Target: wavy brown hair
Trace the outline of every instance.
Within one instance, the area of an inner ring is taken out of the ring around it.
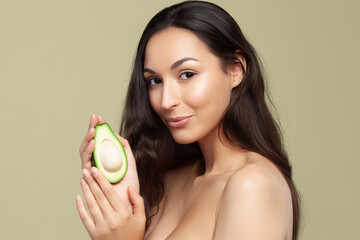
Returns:
[[[246,60],[246,70],[242,83],[232,90],[230,103],[224,114],[220,124],[225,135],[234,145],[260,154],[270,160],[279,169],[286,180],[291,191],[293,210],[293,239],[296,240],[298,235],[300,216],[300,205],[299,196],[292,179],[292,169],[282,143],[280,129],[270,112],[266,102],[267,95],[261,65],[255,50],[245,38],[235,20],[223,9],[212,3],[200,1],[188,1],[165,8],[155,15],[147,25],[142,35],[138,46],[128,90],[120,132],[130,143],[136,160],[140,183],[140,191],[145,203],[147,219],[147,226],[149,226],[152,216],[157,213],[160,202],[164,196],[164,173],[170,169],[184,166],[202,158],[202,153],[197,143],[182,145],[175,143],[169,131],[152,108],[149,101],[147,85],[144,80],[143,74],[145,50],[148,41],[155,33],[170,27],[183,28],[191,31],[209,47],[210,51],[219,58],[224,71],[228,63],[236,60],[236,54],[240,53]]]

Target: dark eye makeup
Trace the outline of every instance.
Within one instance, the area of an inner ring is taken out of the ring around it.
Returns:
[[[160,84],[162,82],[161,79],[160,79],[156,77],[151,77],[145,78],[144,76],[144,79],[147,85],[150,86]],[[184,71],[186,72],[183,72],[179,75],[179,79],[183,80],[187,80],[195,76],[196,74],[196,73],[188,71]]]
[[[186,79],[184,80],[192,78],[195,74],[194,72],[183,72],[180,76],[181,79]]]

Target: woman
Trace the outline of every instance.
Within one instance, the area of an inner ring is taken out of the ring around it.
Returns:
[[[285,239],[297,239],[299,220],[299,202],[297,192],[291,177],[291,167],[283,147],[277,126],[266,105],[264,83],[259,62],[255,52],[232,17],[221,8],[211,3],[195,1],[190,1],[174,5],[161,11],[149,22],[139,42],[125,107],[121,131],[127,140],[118,136],[122,142],[129,160],[129,169],[122,181],[111,186],[96,168],[91,168],[90,158],[94,147],[94,125],[105,122],[101,116],[92,115],[88,132],[80,148],[84,177],[81,184],[90,215],[86,211],[84,201],[78,195],[77,206],[81,218],[92,239]]]

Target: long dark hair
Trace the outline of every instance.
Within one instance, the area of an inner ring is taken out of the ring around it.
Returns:
[[[129,86],[120,133],[130,142],[136,160],[141,189],[140,190],[145,202],[147,221],[147,227],[150,223],[151,217],[158,212],[158,206],[164,195],[164,185],[163,178],[166,171],[170,169],[186,165],[202,158],[202,154],[197,143],[182,145],[175,143],[169,131],[151,107],[148,96],[148,88],[144,80],[143,74],[145,50],[148,41],[152,35],[169,27],[183,28],[191,31],[199,37],[220,60],[223,68],[230,62],[236,61],[236,54],[240,54],[246,59],[246,71],[241,84],[232,90],[230,103],[220,123],[225,136],[236,146],[258,153],[272,161],[282,173],[288,184],[292,195],[293,215],[293,239],[296,240],[298,235],[300,216],[300,203],[298,193],[292,179],[292,169],[283,146],[279,127],[273,118],[266,103],[266,94],[264,80],[259,59],[254,49],[244,36],[235,20],[223,9],[212,3],[200,1],[188,1],[165,8],[155,15],[145,28],[139,43]]]

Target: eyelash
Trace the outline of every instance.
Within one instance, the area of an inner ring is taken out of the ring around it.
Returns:
[[[161,83],[161,80],[159,78],[155,77],[150,77],[146,79],[146,82],[148,86],[151,86]],[[186,76],[188,77],[181,80],[187,80],[195,76],[196,74],[196,73],[189,71],[185,71],[187,72],[182,72],[180,75],[180,77],[185,74],[186,75],[190,74],[192,76]],[[153,80],[157,80],[159,82],[155,83],[152,83]]]
[[[149,77],[146,81],[147,85],[149,86],[156,85],[156,83],[154,84],[150,83],[154,80],[162,81],[158,78],[153,77]]]
[[[191,78],[196,75],[194,72],[186,71],[188,72],[184,72],[179,75],[181,76],[185,74],[191,74],[191,76],[187,78],[187,79]]]

